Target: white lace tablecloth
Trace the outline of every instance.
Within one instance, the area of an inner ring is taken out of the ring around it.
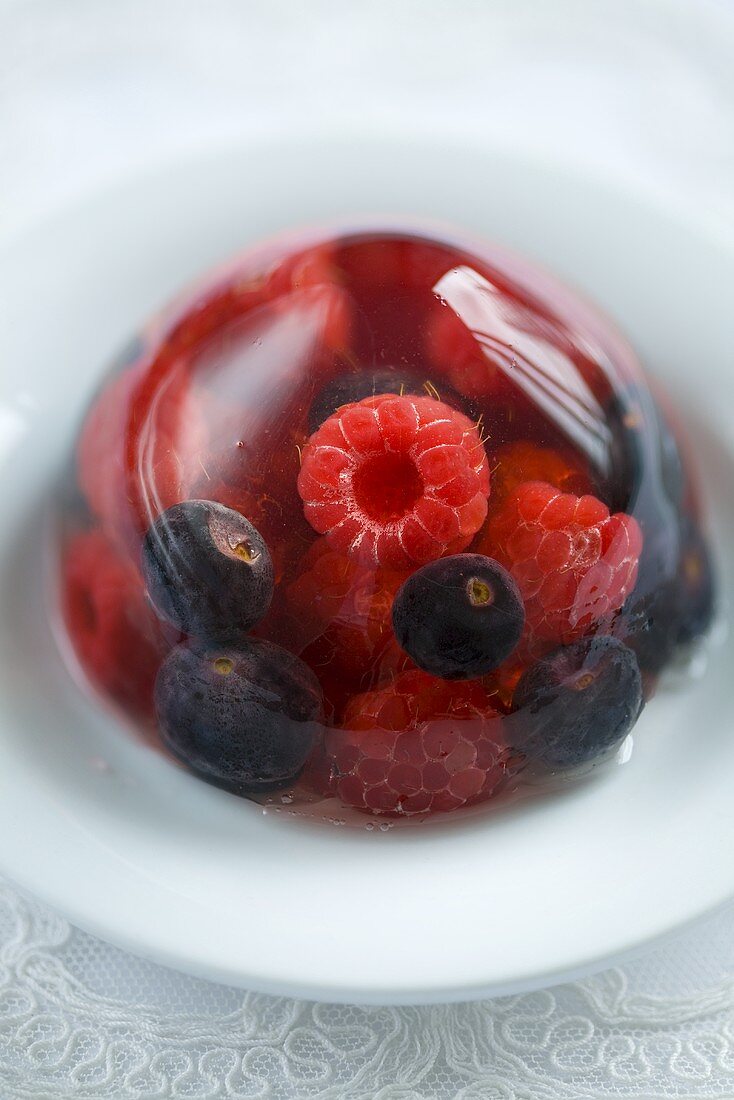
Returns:
[[[731,231],[734,211],[734,4],[707,0],[373,0],[368,4],[329,0],[0,0],[0,238],[81,193],[178,153],[263,133],[281,120],[377,122],[389,111],[390,125],[428,132],[446,124],[467,137],[558,151],[673,202],[695,205],[698,216]],[[397,1009],[323,1005],[244,993],[172,972],[106,946],[0,882],[0,1095],[3,1100],[38,1098],[254,1097],[281,1100],[589,1100],[599,1097],[734,1097],[734,909],[717,915],[623,967],[543,992],[466,1005]]]
[[[218,1097],[278,1100],[587,1100],[599,1098],[734,1097],[734,908],[624,968],[609,970],[591,979],[521,996],[463,1005],[406,1008],[338,1006],[256,995],[200,981],[136,959],[82,933],[6,886],[0,892],[0,1095],[9,1100],[44,1097],[89,1098]]]

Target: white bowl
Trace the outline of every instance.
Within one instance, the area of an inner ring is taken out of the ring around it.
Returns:
[[[535,987],[602,966],[734,896],[734,718],[731,701],[732,650],[722,646],[712,652],[706,676],[655,698],[637,726],[630,761],[568,791],[525,801],[464,822],[371,832],[301,822],[207,787],[143,745],[78,693],[59,662],[44,615],[41,579],[42,507],[66,457],[84,404],[111,355],[149,314],[206,266],[271,231],[304,222],[371,212],[441,219],[524,250],[576,283],[611,312],[686,411],[713,508],[725,582],[731,578],[734,535],[731,324],[734,242],[713,239],[694,216],[666,213],[591,177],[487,150],[428,146],[352,137],[226,150],[121,183],[19,236],[0,251],[0,451],[3,508],[0,537],[0,865],[4,873],[87,929],[132,951],[204,976],[263,990],[334,1000],[392,1003],[462,999]]]

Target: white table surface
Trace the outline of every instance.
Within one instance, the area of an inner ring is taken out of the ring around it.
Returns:
[[[428,133],[446,126],[473,139],[557,152],[682,207],[729,236],[734,226],[734,6],[726,0],[554,0],[370,0],[199,0],[0,0],[0,241],[81,194],[177,155],[303,123],[386,125]],[[206,983],[131,957],[80,932],[6,884],[0,884],[0,1095],[4,1098],[250,1097],[385,1100],[592,1100],[597,1097],[734,1097],[734,907],[618,969],[539,993],[469,1005],[410,1009],[328,1006],[260,996]]]

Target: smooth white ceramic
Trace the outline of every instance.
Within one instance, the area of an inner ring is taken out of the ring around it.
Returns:
[[[109,358],[141,321],[198,272],[257,238],[291,224],[371,213],[439,219],[520,248],[575,282],[611,312],[686,411],[710,497],[725,586],[732,581],[734,437],[731,310],[734,240],[715,239],[690,215],[657,209],[592,177],[489,150],[403,143],[354,136],[225,150],[114,186],[7,242],[0,253],[0,500],[0,869],[83,927],[128,949],[205,976],[259,989],[333,1000],[392,1002],[442,1001],[524,989],[579,974],[634,950],[734,896],[734,725],[731,646],[714,649],[704,678],[656,697],[636,728],[631,759],[586,784],[461,822],[373,832],[300,822],[206,787],[146,747],[76,691],[61,665],[44,615],[41,564],[45,532],[41,515],[87,399]]]

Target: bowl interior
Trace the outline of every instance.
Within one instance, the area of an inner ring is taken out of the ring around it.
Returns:
[[[111,716],[79,695],[61,666],[48,625],[41,582],[46,534],[43,515],[84,406],[106,363],[140,322],[209,265],[270,232],[300,223],[373,215],[444,222],[523,250],[577,285],[613,315],[686,416],[712,512],[724,589],[732,577],[734,432],[727,412],[732,395],[729,288],[734,284],[734,243],[714,239],[695,222],[583,174],[493,150],[394,143],[366,135],[228,149],[122,182],[0,245],[0,456],[4,509],[0,542],[0,865],[4,872],[90,930],[123,946],[196,973],[265,990],[331,999],[388,1002],[457,999],[536,986],[599,965],[687,921],[734,895],[734,815],[729,794],[734,767],[734,733],[727,681],[732,652],[723,643],[711,650],[705,677],[667,686],[636,726],[629,762],[579,786],[444,825],[368,831],[307,824],[208,788],[135,739]]]

